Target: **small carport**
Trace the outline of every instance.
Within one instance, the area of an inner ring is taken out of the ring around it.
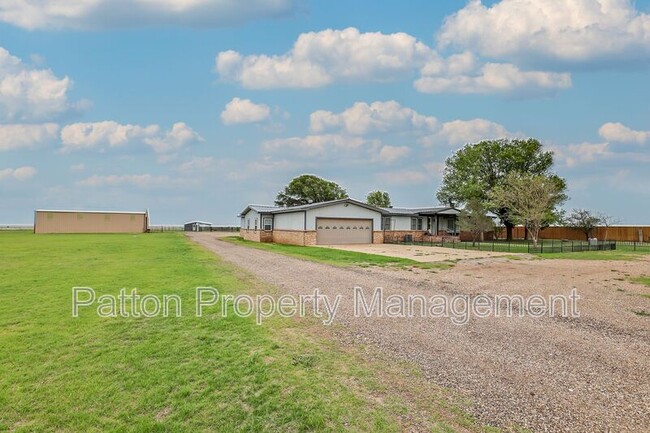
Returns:
[[[212,225],[211,223],[202,221],[193,221],[189,222],[184,223],[184,231],[200,232],[205,231],[211,231]]]

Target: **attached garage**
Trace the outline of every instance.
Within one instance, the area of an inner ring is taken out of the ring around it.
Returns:
[[[316,218],[316,244],[321,245],[361,244],[370,244],[373,240],[373,219],[350,219]]]
[[[245,239],[260,242],[271,242],[287,244],[304,245],[370,244],[383,242],[383,234],[381,230],[382,210],[362,202],[348,198],[343,199],[290,207],[282,207],[255,205],[249,205],[240,213],[241,221],[240,235]]]

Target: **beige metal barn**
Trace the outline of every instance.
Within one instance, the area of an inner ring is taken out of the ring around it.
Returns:
[[[34,220],[34,233],[142,233],[147,231],[149,226],[149,219],[148,212],[110,211],[55,210],[36,210]]]

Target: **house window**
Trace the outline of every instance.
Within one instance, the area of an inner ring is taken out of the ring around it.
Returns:
[[[257,231],[258,225],[258,218],[255,218],[254,223],[254,231]]]
[[[250,230],[250,218],[249,218],[245,221],[247,221],[247,224],[246,229],[249,230]]]
[[[271,231],[272,229],[272,217],[263,217],[263,230],[266,231]]]
[[[383,225],[383,230],[391,230],[391,217],[384,217],[382,221]]]
[[[412,217],[411,220],[411,230],[423,230],[423,218],[419,217]]]

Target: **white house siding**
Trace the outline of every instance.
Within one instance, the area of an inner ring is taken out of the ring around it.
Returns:
[[[373,230],[377,231],[381,230],[381,214],[380,212],[358,206],[351,203],[346,204],[339,204],[307,210],[307,223],[306,230],[311,231],[316,230],[316,218],[345,218],[368,219],[373,219]]]
[[[304,211],[296,211],[298,212],[280,213],[274,215],[274,230],[304,230]]]
[[[391,230],[403,231],[404,230],[411,230],[411,216],[392,216],[391,226]]]
[[[254,230],[255,226],[255,222],[257,219],[257,228],[259,229],[261,223],[259,213],[254,210],[250,209],[244,216],[242,219],[242,224],[241,228],[244,229],[250,228],[250,230]]]

